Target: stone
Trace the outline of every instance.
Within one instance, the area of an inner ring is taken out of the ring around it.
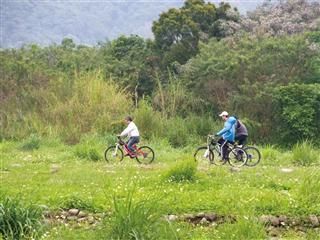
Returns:
[[[77,216],[79,217],[77,218],[82,218],[87,216],[88,214],[82,211],[80,211]]]
[[[207,219],[204,217],[200,220],[199,224],[202,225],[208,225],[209,224],[209,220],[208,222]]]
[[[168,221],[175,221],[179,218],[175,215],[171,214],[172,215],[168,215],[167,218]]]
[[[284,215],[280,215],[278,219],[279,219],[280,225],[283,226],[288,225],[288,218]]]
[[[259,219],[259,221],[265,225],[267,225],[271,223],[271,217],[273,216],[267,215],[262,215]]]
[[[280,171],[284,173],[289,173],[293,172],[293,169],[289,168],[281,168]]]
[[[196,217],[201,218],[205,217],[205,213],[201,212],[197,214],[196,213]]]
[[[314,227],[319,227],[320,224],[318,219],[317,216],[313,215],[310,215],[309,218],[310,222],[313,228]]]
[[[95,222],[95,218],[92,216],[88,216],[88,218],[87,219],[89,224],[94,224]]]
[[[274,216],[273,215],[270,219],[271,225],[275,227],[278,227],[280,224],[279,218]]]
[[[52,174],[58,172],[60,168],[60,166],[56,164],[52,164],[50,168],[50,171]]]
[[[80,223],[86,222],[87,218],[85,217],[81,217],[83,218],[79,218],[76,220]]]
[[[231,167],[230,170],[230,172],[239,172],[242,170],[240,168],[236,167]]]
[[[76,221],[77,219],[77,217],[75,216],[68,216],[67,219],[69,221]]]
[[[213,222],[216,220],[217,220],[217,215],[214,213],[208,213],[210,214],[206,214],[206,216],[205,216],[208,221]]]
[[[69,209],[68,213],[70,216],[74,216],[78,215],[79,211],[79,209]]]

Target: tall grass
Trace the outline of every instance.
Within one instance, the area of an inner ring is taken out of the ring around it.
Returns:
[[[167,222],[165,222],[157,212],[156,208],[157,204],[152,201],[144,201],[142,200],[138,201],[134,201],[133,195],[133,191],[131,189],[125,198],[119,198],[115,197],[113,202],[114,206],[114,210],[113,214],[111,218],[105,222],[105,225],[110,228],[109,233],[103,238],[106,239],[152,239],[176,239],[174,232],[170,228]]]
[[[315,170],[314,170],[304,177],[300,184],[299,185],[297,193],[297,202],[299,205],[299,214],[306,214],[310,213],[315,214],[320,214],[320,194],[319,196],[320,188],[320,172]]]
[[[5,239],[32,239],[36,238],[40,236],[41,224],[41,210],[33,205],[27,206],[23,206],[22,203],[15,199],[6,198],[0,202],[0,232]]]
[[[314,148],[312,143],[308,141],[304,141],[300,143],[298,143],[293,147],[292,154],[293,152],[292,159],[293,163],[297,165],[304,166],[309,166],[312,164],[317,162],[319,157]]]
[[[172,167],[170,168],[166,174],[164,174],[164,178],[166,181],[173,182],[193,181],[196,179],[197,165],[195,161],[193,159],[189,158],[188,160],[188,158],[182,162],[181,161],[177,163]]]

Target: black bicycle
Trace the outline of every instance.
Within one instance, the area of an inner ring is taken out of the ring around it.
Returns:
[[[195,161],[201,162],[205,161],[217,165],[224,165],[227,161],[232,166],[237,167],[241,167],[246,164],[248,158],[247,155],[246,151],[242,148],[237,147],[237,146],[229,143],[225,143],[227,144],[227,158],[223,159],[222,156],[221,152],[221,147],[217,140],[216,140],[214,135],[208,135],[207,140],[207,145],[198,148],[195,153],[194,156]],[[216,159],[215,160],[215,155],[220,156]]]

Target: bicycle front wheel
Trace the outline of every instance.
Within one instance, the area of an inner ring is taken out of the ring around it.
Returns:
[[[154,161],[155,155],[153,149],[147,146],[141,146],[143,147],[139,147],[136,151],[136,160],[140,163],[145,164],[149,164]]]
[[[214,155],[211,149],[208,150],[208,147],[204,147],[206,146],[202,147],[199,147],[196,151],[194,155],[195,162],[196,161],[200,163],[203,162],[208,162],[213,165]]]
[[[118,148],[115,146],[111,146],[105,150],[104,156],[106,161],[110,163],[113,163],[122,161],[124,157],[122,149],[118,147]]]
[[[246,147],[244,147],[245,152],[246,151],[248,158],[246,164],[246,165],[251,167],[254,166],[255,166],[260,162],[261,158],[261,154],[257,148],[250,146]]]
[[[235,147],[229,152],[228,157],[229,164],[234,167],[241,167],[246,164],[247,160],[247,154],[245,150],[241,148]]]

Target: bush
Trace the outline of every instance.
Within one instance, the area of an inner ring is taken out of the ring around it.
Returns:
[[[101,159],[102,159],[102,157],[100,153],[97,149],[97,148],[91,146],[87,144],[78,144],[75,150],[75,155],[80,158],[85,159],[91,160],[93,161],[97,161]]]
[[[274,92],[274,100],[276,120],[278,120],[275,131],[276,136],[280,136],[281,141],[287,143],[294,143],[304,139],[313,139],[315,140],[319,138],[320,125],[318,124],[320,121],[320,84],[290,84],[292,85],[278,87]]]
[[[303,141],[302,143],[297,143],[293,148],[292,153],[293,151],[292,159],[293,163],[294,163],[301,166],[309,166],[314,163],[317,162],[318,158],[318,156],[311,142],[307,141]]]
[[[139,102],[139,106],[135,111],[134,116],[134,120],[138,127],[140,132],[143,136],[148,138],[152,136],[160,136],[162,131],[162,120],[159,112],[154,111],[151,106],[150,107],[146,101],[141,101]]]
[[[165,175],[165,180],[170,181],[177,182],[190,181],[194,181],[196,178],[197,165],[195,161],[193,159],[189,159],[178,163],[168,171]]]
[[[166,131],[164,133],[164,137],[165,137],[169,140],[170,144],[174,147],[182,147],[187,145],[190,137],[191,137],[189,130],[185,124],[185,121],[181,118],[169,118],[165,123],[165,127]]]
[[[41,138],[38,136],[34,134],[32,134],[26,139],[25,139],[21,145],[21,149],[24,150],[32,150],[39,149],[41,141]]]
[[[133,197],[133,191],[129,191],[125,199],[114,197],[114,211],[112,217],[105,222],[106,228],[110,230],[106,239],[176,239],[175,234],[170,228],[167,222],[161,219],[160,214],[156,212],[158,204],[152,201],[144,201],[134,202]]]
[[[42,215],[41,210],[37,207],[31,205],[29,206],[24,206],[17,200],[6,197],[0,204],[0,232],[5,239],[24,239],[35,238],[40,236],[41,224],[40,220]]]

